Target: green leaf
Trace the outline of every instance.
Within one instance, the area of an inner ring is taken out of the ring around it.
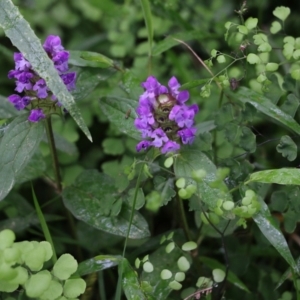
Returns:
[[[216,205],[218,199],[231,200],[231,195],[217,188],[210,187],[210,183],[214,182],[217,178],[216,174],[217,170],[215,165],[209,160],[207,156],[200,151],[192,149],[181,150],[180,154],[175,161],[174,168],[175,174],[177,178],[183,177],[187,180],[187,185],[194,181],[190,180],[193,170],[197,170],[201,169],[205,170],[207,175],[202,182],[198,183],[197,184],[198,189],[201,196],[201,200],[206,203],[209,207],[214,208]],[[191,209],[196,210],[201,210],[200,199],[197,198],[198,205],[196,202]],[[227,186],[223,183],[219,183],[225,191]]]
[[[92,258],[79,263],[78,268],[76,274],[77,274],[81,277],[92,273],[101,271],[115,266],[119,264],[122,260],[122,256],[118,255],[99,255]]]
[[[297,146],[293,140],[288,136],[287,135],[281,137],[280,142],[277,146],[276,149],[279,153],[282,153],[282,156],[287,158],[290,161],[292,161],[296,159],[297,155]]]
[[[291,11],[289,7],[279,6],[281,7],[276,7],[274,11],[273,10],[273,15],[279,19],[283,21],[285,21],[285,20],[289,15]]]
[[[45,81],[48,87],[68,111],[74,119],[78,125],[88,138],[90,140],[92,140],[89,130],[85,124],[72,96],[68,91],[67,88],[62,81],[52,62],[44,50],[39,40],[34,33],[17,8],[10,0],[4,0],[0,2],[0,26],[4,29],[5,33],[10,39],[14,46],[16,46],[24,56],[31,64],[33,68]]]
[[[247,56],[247,62],[249,62],[251,64],[256,64],[260,63],[260,59],[257,55],[253,53],[249,53]]]
[[[137,116],[135,110],[138,104],[136,100],[119,97],[109,96],[111,97],[104,97],[100,99],[100,106],[106,116],[108,117],[109,121],[116,125],[119,130],[125,134],[126,134],[137,140],[141,140],[141,134],[137,130],[134,125],[134,120]],[[130,114],[128,117],[128,112],[130,109]]]
[[[288,196],[285,191],[276,191],[272,193],[271,199],[271,203],[269,206],[272,211],[284,212],[286,209],[288,205],[288,200],[289,202]]]
[[[114,65],[114,61],[105,56],[99,53],[87,51],[79,51],[71,50],[73,51],[68,51],[70,52],[70,56],[69,63],[72,65],[83,67],[103,68],[107,68],[115,66]]]
[[[62,194],[64,203],[75,217],[98,229],[120,236],[126,236],[130,218],[131,208],[124,204],[123,205],[119,195],[116,190],[114,180],[108,176],[95,170],[87,170],[79,175],[79,176],[73,185],[64,189]],[[144,218],[137,212],[135,212],[129,235],[129,238],[137,239],[149,236],[148,226]]]
[[[106,80],[116,72],[116,70],[111,68],[105,69],[97,69],[88,67],[82,68],[76,67],[77,68],[72,68],[75,72],[76,70],[77,77],[76,86],[76,90],[71,93],[76,101],[81,100],[89,96],[99,83]]]
[[[157,56],[175,46],[181,43],[177,40],[186,41],[204,38],[208,36],[208,33],[206,33],[202,30],[195,30],[193,31],[189,31],[177,33],[166,37],[164,40],[156,44],[153,49],[152,54],[153,56]]]
[[[263,234],[279,253],[296,272],[297,270],[297,266],[291,253],[284,236],[278,227],[276,223],[272,217],[267,205],[262,201],[262,207],[260,211],[252,217]]]
[[[207,83],[208,83],[209,80],[211,80],[211,78],[204,78],[206,79],[202,79],[194,80],[190,81],[182,85],[181,84],[180,90],[191,89]]]
[[[62,136],[54,132],[54,137],[55,145],[57,149],[58,150],[71,156],[75,156],[78,155],[78,150],[75,144],[70,142],[67,140]],[[46,143],[48,143],[48,140],[46,135],[44,135],[42,141]]]
[[[278,33],[282,28],[281,24],[277,21],[273,21],[275,22],[272,22],[270,30],[271,33],[274,34]]]
[[[261,171],[250,174],[250,179],[245,183],[247,184],[251,182],[273,183],[284,185],[300,185],[300,169],[290,168],[280,168],[282,169],[277,169]]]
[[[141,288],[140,283],[138,279],[137,274],[134,270],[129,263],[127,259],[124,258],[121,262],[119,266],[119,273],[122,272],[122,283],[123,289],[127,299],[138,300],[146,300],[147,298]]]
[[[245,26],[246,26],[248,30],[252,30],[252,29],[256,28],[258,21],[258,19],[257,18],[249,17],[245,22]]]
[[[142,188],[139,188],[137,194],[136,202],[135,205],[135,209],[138,210],[144,206],[145,202],[145,198],[144,193]],[[133,188],[129,190],[127,195],[125,197],[127,201],[131,208],[133,205],[135,192],[135,188]]]
[[[124,144],[120,138],[107,138],[103,140],[102,145],[104,153],[112,155],[122,155],[125,150]]]
[[[166,205],[176,194],[174,187],[173,179],[171,178],[169,178],[167,179],[161,176],[155,176],[154,179],[154,187],[156,191],[160,192],[161,199],[162,205]]]
[[[248,30],[247,27],[242,25],[238,25],[237,27],[240,33],[245,34],[243,35],[247,35],[248,34]]]
[[[153,41],[153,30],[152,17],[150,3],[148,0],[140,0],[143,12],[145,22],[147,30],[148,35],[149,51],[149,56],[151,56],[152,47]]]
[[[138,100],[141,94],[143,94],[143,90],[141,86],[141,80],[133,75],[131,71],[127,70],[126,70],[124,74],[123,74],[121,87],[127,94],[131,99],[134,99],[136,108],[138,104]]]
[[[268,99],[259,93],[245,87],[240,87],[237,92],[233,93],[234,92],[229,92],[231,97],[237,101],[244,103],[244,104],[249,103],[255,107],[259,111],[265,114],[270,117],[275,121],[286,127],[296,133],[300,134],[300,126],[292,117],[281,110]]]
[[[6,119],[18,116],[25,113],[25,111],[18,111],[9,101],[7,97],[1,96],[0,97],[0,119]]]
[[[244,126],[241,129],[240,146],[246,151],[252,153],[256,151],[256,137],[254,133],[248,127]]]
[[[17,177],[30,161],[39,144],[44,132],[43,122],[41,122],[34,124],[27,120],[27,115],[21,115],[13,120],[8,126],[2,139],[0,145],[1,160],[0,161],[0,201],[4,198],[13,187]]]
[[[216,260],[209,257],[201,256],[198,259],[206,265],[212,270],[217,268],[220,269],[224,271],[226,270],[225,266]],[[246,291],[244,292],[250,293],[249,289],[247,287],[233,272],[229,270],[227,278],[227,280],[242,290]]]

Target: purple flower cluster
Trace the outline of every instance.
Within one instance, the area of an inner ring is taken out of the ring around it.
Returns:
[[[195,138],[196,128],[193,127],[195,114],[200,110],[196,104],[188,106],[184,103],[189,99],[189,91],[179,91],[180,85],[175,77],[171,78],[168,83],[168,88],[160,84],[155,77],[149,76],[146,81],[141,84],[145,91],[140,97],[137,110],[138,117],[135,121],[136,128],[141,132],[143,140],[136,147],[137,151],[145,150],[152,146],[159,148],[162,153],[173,152],[180,149],[180,144],[191,144]]]
[[[30,64],[21,53],[14,53],[15,69],[8,72],[8,79],[16,79],[16,86],[15,91],[20,94],[14,94],[9,96],[8,99],[14,106],[18,110],[22,110],[26,108],[30,108],[30,113],[28,120],[32,122],[37,122],[42,119],[48,114],[56,111],[56,107],[61,105],[57,99],[48,88],[44,79],[40,78],[38,74],[34,72]],[[43,47],[52,61],[61,78],[69,91],[75,88],[76,72],[68,72],[68,66],[69,52],[65,50],[61,44],[60,36],[49,35],[43,45]]]

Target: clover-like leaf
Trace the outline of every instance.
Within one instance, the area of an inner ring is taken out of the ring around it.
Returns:
[[[297,146],[293,140],[287,135],[281,137],[280,142],[277,146],[276,149],[279,153],[281,153],[283,157],[285,157],[290,161],[292,161],[296,159],[297,155]]]
[[[275,7],[277,8],[273,11],[273,15],[279,19],[283,21],[285,21],[287,17],[288,17],[291,11],[290,8],[282,6],[278,7]]]
[[[272,22],[270,30],[271,33],[274,34],[278,33],[282,28],[282,25],[277,21],[273,21],[275,22]]]

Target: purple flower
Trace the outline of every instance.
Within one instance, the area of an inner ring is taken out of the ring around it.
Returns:
[[[33,90],[36,91],[37,97],[41,99],[47,98],[48,94],[47,90],[48,90],[47,86],[44,80],[45,79],[39,79],[35,84],[33,87]]]
[[[15,79],[16,83],[16,87],[15,90],[21,95],[14,94],[8,97],[8,100],[14,105],[17,110],[28,109],[32,109],[28,118],[31,122],[37,122],[46,117],[45,110],[47,114],[56,113],[61,113],[61,109],[56,109],[62,105],[49,89],[46,84],[45,80],[40,77],[32,68],[30,63],[24,58],[23,54],[19,53],[14,53],[15,69],[9,71],[8,76],[9,79]],[[68,68],[69,52],[65,50],[61,43],[60,37],[52,35],[47,37],[43,46],[48,55],[53,62],[55,67],[64,83],[69,91],[75,89],[76,73],[74,72],[67,72]],[[39,101],[30,101],[34,99]]]
[[[17,110],[22,110],[29,104],[31,99],[27,96],[22,97],[16,94],[15,94],[8,96],[8,99],[14,106]]]
[[[42,109],[38,108],[40,109],[32,109],[28,118],[29,121],[33,122],[37,122],[46,117],[42,110]]]
[[[182,144],[191,144],[195,138],[196,128],[192,127],[194,124],[194,118],[199,109],[196,104],[189,106],[185,105],[185,103],[189,98],[189,91],[179,91],[180,85],[176,77],[172,77],[168,83],[168,88],[160,84],[154,76],[149,76],[146,81],[142,83],[142,86],[145,90],[139,99],[139,105],[136,111],[138,115],[134,123],[136,128],[140,131],[143,139],[148,139],[141,142],[137,145],[137,151],[148,148],[152,146],[159,148],[162,153],[173,152],[180,150],[180,143],[178,140],[179,138]]]
[[[140,152],[141,150],[145,150],[151,146],[151,143],[148,141],[142,141],[138,143],[136,147],[137,152]]]

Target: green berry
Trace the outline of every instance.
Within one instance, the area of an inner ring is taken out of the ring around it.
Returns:
[[[218,224],[220,222],[220,218],[214,213],[209,213],[209,220],[214,224]]]
[[[190,198],[191,195],[188,193],[186,189],[182,188],[178,191],[178,195],[181,197],[179,198],[186,199]]]
[[[197,189],[196,185],[191,184],[186,187],[186,191],[191,195],[196,194],[194,193],[198,190]]]
[[[180,290],[182,287],[182,285],[178,282],[174,280],[175,281],[173,281],[169,283],[169,287],[174,290]]]
[[[220,269],[214,269],[212,272],[213,278],[216,283],[222,282],[224,280],[226,275],[224,271]]]
[[[246,197],[245,196],[242,200],[242,204],[246,206],[250,205],[252,202],[252,198]]]
[[[228,211],[233,209],[234,207],[234,202],[232,201],[225,201],[223,204],[223,209]]]
[[[190,251],[196,249],[198,248],[196,247],[198,247],[196,243],[192,241],[190,241],[185,243],[184,243],[181,248],[183,251]]]
[[[175,275],[175,280],[179,282],[186,280],[185,279],[185,273],[183,272],[177,272]]]
[[[205,224],[209,224],[209,221],[206,219],[209,217],[208,213],[205,213],[201,212],[200,217],[203,223]]]
[[[177,264],[177,265],[180,271],[186,272],[190,267],[190,263],[189,262],[185,256],[182,256],[178,259]]]
[[[171,271],[167,269],[163,269],[161,272],[160,276],[162,280],[166,280],[171,278],[172,277],[172,273]]]
[[[148,273],[154,272],[153,271],[154,269],[153,264],[148,261],[144,263],[143,266],[143,270]]]
[[[223,210],[219,207],[217,207],[214,209],[214,213],[219,216],[222,216],[224,214]]]
[[[206,171],[203,169],[199,169],[197,170],[193,170],[191,176],[192,174],[192,178],[197,182],[202,182],[202,181],[206,176]]]
[[[180,178],[176,181],[176,185],[177,187],[182,189],[183,188],[184,188],[186,183],[185,178]]]
[[[174,242],[170,242],[166,247],[165,249],[166,253],[170,253],[175,247],[175,243]]]
[[[173,165],[174,161],[173,157],[169,157],[165,160],[164,165],[166,168],[169,168]]]

